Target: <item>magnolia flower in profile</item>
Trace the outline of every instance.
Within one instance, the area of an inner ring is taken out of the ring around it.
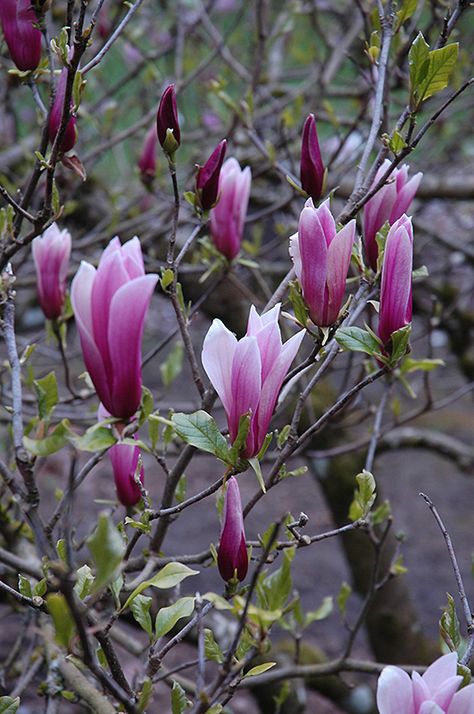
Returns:
[[[166,88],[161,97],[157,113],[156,123],[158,139],[165,153],[172,155],[179,147],[181,139],[176,98],[175,85],[171,84]]]
[[[138,169],[139,169],[142,182],[146,185],[150,185],[153,181],[156,175],[156,150],[158,139],[156,126],[154,123],[149,129],[146,135],[141,153],[138,162]]]
[[[250,310],[246,336],[238,340],[233,333],[228,330],[220,320],[215,319],[205,337],[202,352],[202,363],[207,374],[222,402],[226,413],[231,442],[233,442],[238,434],[240,416],[250,413],[250,426],[243,454],[244,458],[250,458],[258,454],[264,442],[283,381],[304,337],[305,331],[301,330],[283,344],[278,323],[280,303],[267,312],[260,316],[252,304]]]
[[[39,301],[46,318],[54,320],[60,317],[65,302],[67,273],[71,250],[71,236],[68,230],[60,230],[55,222],[39,236],[32,241],[32,251],[36,272]]]
[[[210,211],[210,223],[212,239],[216,247],[228,260],[232,260],[239,252],[242,238],[250,193],[251,177],[251,171],[249,166],[242,170],[237,160],[232,157],[225,161],[220,172],[219,185],[219,199],[217,205]]]
[[[141,495],[140,489],[135,480],[135,474],[137,470],[140,454],[140,449],[136,446],[131,445],[118,442],[109,449],[108,453],[112,464],[116,489],[119,500],[124,506],[132,506],[139,502]],[[142,484],[144,483],[144,473],[143,466],[141,466],[139,477]],[[134,434],[131,438],[137,438]]]
[[[364,243],[367,260],[373,271],[377,269],[378,246],[376,240],[376,234],[388,220],[391,226],[409,209],[421,181],[423,175],[420,171],[410,179],[408,175],[409,166],[405,164],[400,168],[393,171],[386,183],[372,198],[367,201],[364,207]],[[391,164],[390,160],[386,159],[376,174],[372,186],[377,184]]]
[[[32,71],[36,69],[41,59],[42,32],[34,24],[38,22],[31,0],[0,0],[0,20],[4,37],[12,59],[18,69],[22,71]]]
[[[297,233],[290,238],[289,252],[294,264],[296,274],[301,286],[303,296],[313,322],[320,327],[332,325],[337,320],[344,296],[347,276],[355,234],[356,220],[352,220],[337,233],[336,224],[329,207],[329,199],[323,202],[319,208],[315,208],[312,199],[308,199],[300,215]]]
[[[417,672],[413,672],[411,677],[403,670],[394,666],[388,666],[384,668],[378,680],[377,693],[377,703],[379,714],[472,714],[474,710],[474,684],[459,689],[463,678],[457,674],[457,654],[454,652],[438,658],[421,677]]]
[[[50,142],[54,143],[57,134],[60,128],[64,105],[68,76],[68,70],[64,67],[61,72],[57,85],[53,105],[49,117],[49,134]],[[59,151],[65,153],[71,150],[74,146],[77,140],[76,117],[72,114],[68,120]],[[72,111],[72,100],[70,106]]]
[[[225,581],[233,580],[235,576],[240,582],[245,579],[248,568],[248,559],[239,486],[235,477],[230,477],[227,483],[224,508],[224,513],[220,538],[217,561],[220,574]]]
[[[404,215],[390,227],[385,246],[382,271],[380,299],[378,335],[385,346],[390,339],[392,333],[409,324],[412,319],[412,275],[413,253],[413,232],[411,220],[408,216]]]
[[[203,166],[199,168],[196,178],[196,192],[198,204],[203,211],[208,211],[214,206],[217,200],[219,187],[219,179],[223,162],[225,157],[227,144],[225,139],[219,143]]]
[[[158,277],[154,274],[145,275],[143,259],[139,238],[135,237],[122,246],[116,236],[103,252],[97,269],[87,262],[83,261],[72,283],[71,298],[81,342],[85,364],[101,402],[112,416],[127,420],[137,411],[141,397],[141,343],[146,315]]]
[[[322,161],[316,126],[316,121],[314,115],[310,114],[307,118],[304,125],[302,137],[300,168],[300,179],[303,190],[316,202],[320,199],[324,189],[324,177],[325,169]]]

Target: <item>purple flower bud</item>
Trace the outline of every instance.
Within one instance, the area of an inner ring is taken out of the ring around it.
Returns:
[[[329,207],[329,199],[323,202],[319,208],[314,207],[312,199],[308,199],[300,215],[298,232],[290,238],[290,252],[301,287],[304,299],[313,322],[320,327],[333,325],[337,320],[344,296],[347,276],[355,234],[355,220],[352,220],[337,233],[336,224]]]
[[[158,140],[156,125],[151,126],[146,135],[141,154],[138,161],[138,167],[140,171],[142,182],[146,185],[150,185],[154,180],[156,173],[156,148]]]
[[[210,219],[211,235],[216,248],[226,257],[231,260],[238,254],[243,234],[250,192],[251,178],[251,171],[249,167],[242,170],[237,160],[233,157],[226,160],[221,169],[219,180],[219,199],[215,207],[211,210]]]
[[[41,59],[41,49],[42,35],[40,30],[33,24],[37,22],[37,17],[32,5],[32,0],[0,0],[0,21],[2,26],[4,37],[12,59],[19,70],[24,71],[32,71],[36,69]]]
[[[243,520],[241,500],[238,483],[234,476],[227,481],[227,488],[225,497],[224,514],[218,552],[218,568],[223,579],[227,582],[231,580],[236,576],[239,581],[244,581],[248,568],[248,558]]]
[[[66,230],[60,230],[54,222],[44,233],[33,240],[32,249],[37,278],[37,285],[40,305],[46,317],[51,320],[57,319],[61,315],[65,300],[67,272],[71,249],[71,234]]]
[[[157,113],[157,133],[160,144],[166,153],[172,155],[179,147],[181,138],[178,117],[175,88],[175,84],[171,84],[164,91],[160,101]]]
[[[217,201],[219,186],[219,178],[227,147],[227,143],[225,139],[219,143],[203,166],[199,168],[196,178],[196,192],[199,205],[203,211],[207,211],[211,209]]]
[[[405,164],[400,168],[393,171],[386,183],[372,198],[367,201],[364,207],[364,243],[367,260],[373,271],[377,269],[378,248],[376,240],[376,234],[388,220],[391,226],[409,209],[423,176],[421,172],[409,179],[408,174],[409,166]],[[378,171],[374,179],[373,186],[377,184],[392,162],[387,158]]]
[[[135,479],[140,453],[140,449],[136,446],[125,444],[119,442],[109,449],[109,454],[113,469],[116,489],[119,500],[124,506],[133,506],[140,500],[141,496],[140,489]],[[144,482],[144,471],[142,466],[140,472],[140,480],[143,485]],[[136,434],[132,438],[137,439]]]
[[[141,397],[141,343],[146,315],[158,277],[153,274],[145,275],[141,246],[137,236],[123,245],[116,236],[103,252],[97,269],[83,260],[72,284],[71,297],[85,363],[100,400],[109,413],[117,418],[128,419],[137,411]]]
[[[412,274],[413,252],[413,232],[411,219],[404,214],[390,228],[385,245],[382,272],[380,299],[378,334],[385,346],[389,341],[392,333],[409,324],[412,319]]]
[[[49,118],[49,136],[51,143],[54,143],[57,134],[60,128],[64,105],[68,74],[67,68],[63,68],[60,75],[53,104]],[[69,151],[74,147],[77,139],[76,117],[71,115],[66,126],[60,149],[63,154]],[[71,100],[70,108],[71,110],[73,105]]]
[[[240,417],[249,412],[251,416],[250,427],[243,455],[246,459],[257,455],[264,442],[283,381],[303,339],[306,330],[299,331],[282,345],[280,330],[278,323],[280,303],[260,317],[252,304],[250,311],[246,336],[239,340],[218,319],[214,320],[204,340],[202,355],[203,366],[225,409],[231,441],[234,441],[238,433]]]
[[[321,156],[318,138],[315,118],[312,113],[306,119],[303,130],[301,150],[300,173],[301,184],[304,191],[312,198],[315,203],[320,199],[324,189],[324,175],[325,171]]]

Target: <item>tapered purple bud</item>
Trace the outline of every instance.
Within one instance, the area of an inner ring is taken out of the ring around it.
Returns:
[[[404,214],[391,227],[386,240],[383,262],[380,297],[379,320],[378,334],[385,346],[389,341],[392,333],[409,324],[412,319],[412,275],[413,253],[413,232],[411,219]]]
[[[156,150],[158,139],[156,127],[155,125],[151,126],[146,135],[142,150],[138,162],[138,167],[140,171],[142,182],[146,185],[150,185],[154,180],[156,173]]]
[[[51,320],[59,318],[65,303],[67,272],[71,249],[71,234],[66,230],[60,230],[54,222],[42,235],[35,238],[32,243],[32,249],[37,279],[37,286],[40,305],[46,317]]]
[[[251,185],[251,171],[249,166],[242,170],[237,160],[232,157],[225,161],[220,172],[218,193],[219,199],[215,207],[211,210],[210,217],[211,234],[215,246],[224,256],[231,260],[238,254],[244,230]]]
[[[227,582],[236,577],[240,582],[245,579],[248,568],[248,559],[239,486],[235,477],[230,477],[227,483],[227,488],[225,497],[224,514],[218,552],[218,568],[223,579]]]
[[[175,85],[171,84],[164,91],[160,101],[157,113],[157,133],[159,141],[166,154],[172,155],[179,147],[181,139],[176,100]]]
[[[108,450],[113,469],[116,489],[119,500],[125,506],[133,506],[140,500],[141,496],[140,489],[135,479],[140,453],[139,447],[118,442]],[[139,477],[142,484],[144,483],[144,473],[143,466],[141,466]],[[134,434],[132,438],[137,439]]]
[[[300,173],[301,184],[304,191],[312,198],[315,203],[321,198],[324,188],[324,175],[325,171],[321,156],[318,138],[315,118],[312,113],[306,119],[303,130],[301,150]]]
[[[300,283],[304,299],[313,322],[320,327],[329,326],[336,322],[341,308],[345,292],[346,281],[355,234],[355,220],[352,220],[337,233],[336,224],[329,207],[329,198],[316,209],[312,199],[308,199],[300,215],[298,232],[290,238],[290,252],[295,268],[296,275]]]
[[[250,310],[246,336],[239,340],[218,319],[214,320],[204,340],[202,355],[203,366],[225,409],[231,441],[234,441],[238,433],[240,417],[250,412],[250,428],[242,455],[246,458],[250,458],[258,454],[264,442],[283,381],[303,339],[306,330],[299,331],[282,345],[280,329],[278,323],[280,304],[260,316],[252,304]]]
[[[24,71],[32,71],[36,69],[41,59],[41,49],[42,35],[40,30],[33,24],[37,22],[36,14],[32,6],[32,0],[0,0],[0,22],[2,26],[4,37],[12,59],[19,70]]]
[[[141,398],[141,343],[146,315],[158,277],[154,274],[145,275],[143,259],[139,238],[135,237],[122,246],[116,236],[103,252],[97,269],[83,260],[72,284],[71,297],[85,363],[100,400],[109,413],[117,418],[128,419],[137,411]]]
[[[409,209],[421,181],[423,174],[419,172],[409,179],[408,172],[409,166],[405,164],[393,171],[386,183],[372,198],[367,201],[364,207],[364,241],[366,257],[369,265],[373,270],[377,269],[378,248],[376,240],[376,234],[388,220],[391,226]],[[377,184],[390,166],[391,161],[387,158],[378,171],[374,179],[373,186]]]
[[[49,136],[51,143],[54,143],[57,134],[60,128],[63,111],[68,76],[68,72],[67,68],[63,68],[60,75],[56,89],[56,93],[49,117]],[[67,123],[60,149],[63,154],[69,151],[75,146],[77,138],[76,117],[72,114]],[[72,110],[73,104],[71,100],[70,109]]]
[[[196,193],[199,206],[203,211],[207,211],[211,209],[217,201],[219,186],[219,179],[222,166],[226,152],[227,144],[225,138],[216,147],[204,165],[199,168],[196,178]]]

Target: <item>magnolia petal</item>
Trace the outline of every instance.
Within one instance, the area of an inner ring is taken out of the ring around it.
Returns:
[[[252,422],[256,413],[261,391],[261,359],[257,339],[253,336],[244,336],[236,345],[232,365],[231,389],[232,397],[231,409],[229,416],[229,431],[232,442],[238,433],[239,421],[241,416],[248,412],[252,414]]]
[[[298,229],[298,242],[302,268],[300,281],[304,299],[309,309],[311,317],[316,324],[320,324],[324,308],[324,298],[326,285],[327,263],[327,241],[318,215],[318,211],[306,206],[301,212]]]
[[[224,515],[218,551],[218,566],[223,579],[227,581],[233,578],[235,570],[237,572],[237,577],[241,581],[245,578],[248,567],[248,558],[246,545],[241,500],[238,483],[234,476],[228,480],[225,501]]]
[[[398,193],[390,215],[390,223],[394,223],[398,219],[408,210],[414,198],[424,173],[419,172],[408,181],[404,185]]]
[[[354,241],[356,224],[355,220],[351,220],[347,225],[343,227],[332,241],[328,249],[327,262],[327,285],[329,297],[327,315],[327,325],[333,324],[336,320],[341,306],[345,291],[347,274],[351,259],[352,249]]]
[[[206,335],[204,340],[201,358],[203,366],[210,381],[219,396],[227,415],[230,415],[232,404],[232,392],[231,388],[232,372],[232,364],[235,351],[237,344],[237,340],[235,336],[219,319],[215,319],[212,323]]]
[[[434,692],[432,696],[433,701],[437,703],[444,711],[447,711],[456,691],[458,690],[463,678],[459,675],[455,675],[442,682]]]
[[[139,447],[126,444],[118,443],[109,449],[109,454],[113,469],[116,489],[119,500],[125,506],[131,506],[136,504],[141,498],[141,492],[134,478],[138,463],[140,452]],[[140,479],[143,484],[144,478],[143,466],[140,472]],[[133,438],[136,438],[134,434]]]
[[[386,242],[381,284],[379,323],[379,336],[385,344],[388,341],[392,333],[407,324],[411,318],[411,298],[413,247],[412,240],[405,226],[394,224],[390,230]]]
[[[408,674],[399,668],[393,666],[389,666],[384,668],[378,680],[377,693],[377,706],[380,714],[411,714],[416,714],[413,696],[412,683]]]
[[[456,693],[447,711],[447,714],[473,714],[474,710],[474,684],[470,684]]]
[[[423,681],[428,687],[432,694],[436,692],[442,682],[455,676],[457,671],[457,654],[454,652],[441,656],[430,665],[422,676]]]
[[[301,284],[302,266],[301,257],[299,247],[299,241],[298,232],[289,237],[289,254],[293,262],[295,273],[298,280]]]

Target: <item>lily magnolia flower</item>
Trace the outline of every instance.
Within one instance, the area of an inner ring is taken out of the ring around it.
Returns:
[[[391,226],[409,209],[421,181],[423,173],[419,172],[410,179],[408,175],[409,166],[405,164],[399,169],[395,169],[390,176],[386,184],[370,199],[366,203],[364,207],[364,241],[366,256],[369,264],[373,270],[377,269],[378,246],[376,240],[376,234],[388,220]],[[377,172],[372,186],[376,185],[391,164],[387,158]]]
[[[44,314],[49,320],[54,320],[60,317],[65,302],[67,273],[71,250],[71,236],[68,230],[60,230],[55,222],[41,235],[35,238],[32,243],[32,251],[36,272],[39,301]]]
[[[227,488],[225,497],[224,514],[218,552],[218,566],[220,574],[225,581],[233,580],[235,576],[240,582],[245,579],[248,568],[248,559],[239,486],[235,477],[230,477],[227,483]]]
[[[81,342],[84,361],[100,400],[109,413],[116,418],[128,419],[137,411],[141,397],[141,344],[145,318],[158,277],[154,274],[145,275],[143,259],[139,239],[135,237],[122,246],[116,236],[103,252],[97,270],[90,264],[83,261],[72,283],[71,298]]]
[[[152,125],[149,129],[146,135],[141,153],[138,162],[138,166],[142,182],[146,185],[150,185],[153,181],[156,175],[156,150],[158,139],[156,125]]]
[[[311,319],[315,324],[321,327],[332,325],[337,319],[342,305],[355,234],[356,223],[353,219],[337,233],[336,224],[329,207],[329,199],[323,202],[319,208],[315,208],[312,199],[308,199],[300,215],[297,233],[290,238],[289,252],[294,264],[296,274],[301,286],[303,297],[308,308]]]
[[[474,683],[459,690],[463,678],[457,674],[457,653],[450,653],[439,658],[429,667],[422,676],[415,672],[410,676],[403,670],[394,666],[385,667],[379,677],[377,691],[377,703],[379,714],[472,714],[474,710]]]
[[[68,70],[64,67],[61,72],[56,89],[56,93],[49,117],[49,134],[50,142],[54,143],[57,134],[60,128],[63,111],[68,75]],[[71,115],[67,123],[60,149],[61,152],[65,153],[71,150],[74,146],[77,140],[76,116]],[[73,105],[71,100],[70,108],[72,109]]]
[[[141,495],[140,489],[135,480],[135,475],[139,461],[140,449],[136,446],[131,445],[118,442],[110,448],[108,452],[112,465],[116,489],[119,500],[124,506],[132,506],[139,502]],[[143,466],[141,466],[139,477],[142,484],[144,483],[144,473]],[[134,434],[131,438],[137,438]]]
[[[41,59],[42,32],[33,24],[37,22],[37,17],[32,5],[32,0],[0,0],[0,20],[4,37],[12,59],[18,69],[22,71],[32,71],[36,69]]]
[[[158,139],[165,153],[172,155],[179,148],[181,137],[178,116],[175,87],[172,83],[166,88],[161,97],[157,113],[156,123]]]
[[[389,341],[392,333],[409,324],[412,319],[412,275],[413,253],[413,232],[411,220],[408,216],[404,215],[391,226],[386,242],[383,261],[380,298],[378,335],[385,346]]]
[[[306,120],[303,129],[301,150],[300,171],[300,179],[303,190],[316,202],[320,199],[324,189],[324,176],[325,170],[322,160],[318,138],[315,117],[311,113]]]
[[[251,179],[251,171],[249,166],[242,170],[237,160],[232,157],[225,161],[220,172],[219,183],[219,199],[217,205],[210,211],[210,225],[212,238],[216,247],[228,260],[232,260],[238,254],[243,234],[250,193]]]
[[[223,162],[226,154],[227,143],[225,139],[219,143],[203,166],[199,168],[196,178],[196,192],[199,205],[203,211],[208,211],[215,205],[218,197],[219,183],[219,179]]]
[[[278,323],[280,303],[271,310],[259,316],[253,304],[250,309],[246,336],[238,340],[233,333],[228,330],[220,320],[215,319],[205,337],[202,352],[202,363],[207,374],[222,402],[226,413],[231,442],[235,441],[238,432],[240,416],[250,412],[250,428],[242,455],[246,458],[250,458],[258,454],[264,442],[283,381],[304,337],[305,331],[300,331],[283,344]]]

